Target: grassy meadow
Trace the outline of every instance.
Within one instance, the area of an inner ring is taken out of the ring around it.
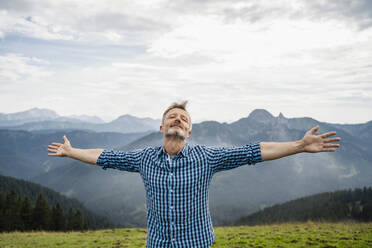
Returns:
[[[328,223],[308,222],[306,223],[294,223],[271,225],[249,226],[219,227],[215,227],[216,241],[212,248],[229,247],[227,248],[240,247],[255,247],[259,248],[272,247],[280,248],[289,247],[319,247],[323,248],[342,247],[348,248],[355,247],[367,247],[372,248],[372,223]],[[146,229],[134,228],[126,229],[109,229],[96,231],[74,232],[20,232],[0,233],[0,247],[4,248],[7,247],[64,247],[68,248],[73,247],[126,247],[130,248],[145,247],[146,241]]]

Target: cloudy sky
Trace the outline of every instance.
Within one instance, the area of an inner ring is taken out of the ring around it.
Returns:
[[[372,0],[350,0],[327,1],[323,0],[220,1],[216,0],[97,1],[92,0],[66,1],[40,0],[0,0],[0,113],[9,113],[23,111],[34,107],[51,109],[62,115],[96,115],[108,121],[124,114],[130,114],[141,117],[160,118],[163,110],[174,101],[189,100],[189,109],[194,121],[213,120],[230,122],[246,116],[254,109],[266,109],[276,117],[281,112],[288,118],[306,116],[332,123],[362,123],[372,120]]]

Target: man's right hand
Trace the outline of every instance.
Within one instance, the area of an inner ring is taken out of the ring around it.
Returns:
[[[49,155],[47,156],[55,156],[64,157],[69,156],[70,152],[71,154],[72,147],[70,143],[70,142],[65,135],[63,136],[64,144],[54,142],[53,141],[51,145],[48,145],[48,152],[52,152],[47,154]]]

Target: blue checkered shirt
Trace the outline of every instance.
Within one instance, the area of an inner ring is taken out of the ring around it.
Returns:
[[[215,239],[210,214],[208,200],[208,191],[212,177],[217,172],[232,169],[247,164],[254,164],[262,161],[261,152],[259,142],[239,147],[225,148],[206,147],[201,145],[192,146],[188,144],[172,159],[165,151],[163,147],[147,148],[128,152],[109,150],[103,150],[96,163],[104,169],[109,168],[134,172],[139,172],[144,183],[146,194],[148,235],[147,236],[147,247],[210,247]]]

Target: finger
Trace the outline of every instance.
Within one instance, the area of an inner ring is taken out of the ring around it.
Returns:
[[[49,152],[53,152],[56,153],[57,151],[57,149],[48,149]]]
[[[310,130],[310,133],[313,134],[319,130],[319,125],[316,126]]]
[[[60,143],[52,142],[53,145],[61,146],[63,144]]]
[[[324,139],[324,143],[328,143],[332,142],[339,141],[342,139],[338,137],[337,138],[333,138],[325,140]]]
[[[336,132],[334,131],[326,133],[325,133],[320,136],[323,138],[325,138],[336,134]]]
[[[48,147],[54,149],[58,149],[59,147],[58,146],[48,145]]]
[[[336,150],[334,149],[323,149],[322,152],[333,152]]]
[[[338,147],[341,145],[337,144],[326,144],[328,145],[323,145],[324,148],[334,147]]]
[[[48,153],[48,156],[59,156],[57,154],[53,153]]]

